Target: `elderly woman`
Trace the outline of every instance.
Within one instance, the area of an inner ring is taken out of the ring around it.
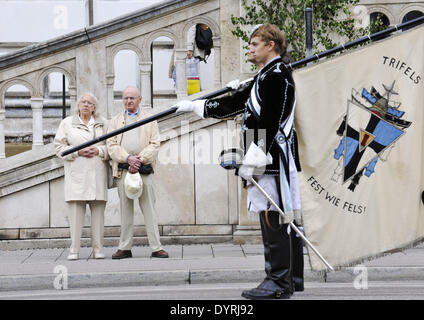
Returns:
[[[65,200],[69,218],[70,230],[72,242],[67,260],[75,260],[79,259],[80,241],[87,203],[90,207],[91,213],[91,234],[94,259],[103,259],[104,214],[107,198],[108,155],[106,146],[104,141],[62,157],[61,153],[67,149],[93,139],[106,133],[107,125],[106,120],[96,114],[97,99],[94,95],[87,93],[80,98],[78,105],[78,113],[62,120],[59,127],[54,140],[57,156],[64,160],[65,179],[64,188]]]

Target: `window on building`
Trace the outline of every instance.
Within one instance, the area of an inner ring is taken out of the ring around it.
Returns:
[[[403,17],[402,22],[403,23],[413,20],[420,17],[424,15],[424,13],[420,11],[416,10],[414,10],[409,12]],[[404,28],[403,27],[402,31],[405,31],[414,27],[415,26],[412,26]]]
[[[115,99],[121,99],[122,95],[122,91],[128,86],[135,86],[140,89],[141,88],[140,81],[140,73],[139,60],[136,52],[130,50],[124,49],[126,50],[121,50],[115,55],[114,62],[115,79],[114,84],[114,93]]]
[[[379,19],[380,19],[384,28],[388,27],[390,24],[390,22],[387,16],[384,14],[380,12],[374,12],[370,14],[370,21],[375,21]]]
[[[390,22],[387,16],[384,14],[380,12],[374,12],[370,14],[370,31],[371,33],[375,33],[386,29],[390,26]],[[380,36],[377,38],[374,39],[376,40],[380,40],[385,38],[389,36],[390,35],[386,35],[384,36]]]
[[[152,91],[153,92],[152,96],[154,100],[153,106],[161,105],[161,101],[165,99],[165,101],[171,97],[175,97],[175,88],[174,77],[175,73],[173,73],[175,66],[175,60],[174,43],[173,39],[165,36],[162,36],[155,39],[152,43],[151,51],[152,50]]]

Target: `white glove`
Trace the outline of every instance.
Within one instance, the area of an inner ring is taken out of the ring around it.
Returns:
[[[226,87],[231,88],[233,90],[237,90],[240,86],[240,80],[236,79],[231,81],[226,84]]]
[[[183,100],[179,102],[174,106],[178,108],[175,112],[193,112],[195,113],[202,118],[204,118],[204,105],[206,100],[204,99],[200,99],[202,100],[189,101],[191,100]]]
[[[243,159],[242,164],[239,168],[238,175],[248,181],[253,175],[255,168],[264,167],[269,164],[272,164],[272,156],[268,153],[267,157],[264,152],[253,142],[252,142],[246,154]],[[257,172],[256,174],[261,174]]]
[[[271,164],[273,160],[271,155],[268,152],[268,155],[265,155],[261,148],[259,148],[253,141],[250,145],[248,150],[246,154],[243,159],[242,164],[254,167],[262,167]]]
[[[248,181],[250,180],[250,179],[253,175],[254,168],[253,166],[245,165],[241,165],[238,170],[238,176],[239,176]]]

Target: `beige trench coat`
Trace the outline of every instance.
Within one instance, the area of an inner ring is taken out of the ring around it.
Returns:
[[[140,137],[142,151],[138,154],[141,156],[141,160],[143,164],[151,164],[153,168],[155,168],[156,160],[160,146],[160,136],[157,121],[153,121],[131,130],[138,130]],[[129,155],[124,148],[121,147],[121,143],[123,134],[120,134],[107,139],[107,146],[109,154],[112,160],[112,173],[113,177],[120,178],[123,170],[118,168],[118,163],[126,163]],[[125,111],[113,117],[110,121],[107,132],[110,132],[125,126]],[[145,111],[140,109],[139,113],[137,116],[137,122],[152,115]]]
[[[99,148],[99,155],[91,158],[78,156],[77,152],[72,153],[64,157],[60,154],[71,147],[81,144],[106,133],[107,121],[101,117],[95,117],[94,134],[90,133],[87,125],[81,123],[77,115],[73,115],[63,119],[60,124],[54,140],[57,156],[64,160],[65,180],[64,186],[65,201],[81,201],[100,200],[107,201],[107,188],[109,164],[109,157],[105,141],[100,142],[94,145]]]

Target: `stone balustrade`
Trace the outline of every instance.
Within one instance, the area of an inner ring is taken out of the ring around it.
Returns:
[[[131,50],[137,55],[139,67],[140,89],[143,98],[142,108],[152,108],[151,84],[152,68],[151,45],[156,38],[166,36],[173,41],[177,59],[177,79],[182,83],[178,87],[177,98],[188,96],[185,83],[185,63],[188,29],[197,23],[205,23],[210,27],[214,35],[214,44],[215,56],[220,57],[220,2],[216,0],[212,1],[197,1],[191,0],[177,1],[173,0],[162,3],[154,7],[147,8],[111,21],[68,34],[53,40],[29,46],[12,53],[0,57],[0,114],[4,115],[5,105],[5,95],[8,89],[14,85],[23,85],[28,89],[31,99],[31,106],[33,114],[33,149],[43,144],[43,121],[42,116],[44,78],[54,72],[63,73],[67,77],[72,113],[76,110],[77,97],[86,92],[93,92],[100,100],[99,111],[109,119],[119,111],[122,105],[114,100],[113,90],[115,77],[114,58],[121,50]],[[5,118],[0,115],[0,159],[5,158],[4,127]],[[221,84],[221,72],[220,59],[216,59],[214,81],[217,86]]]

